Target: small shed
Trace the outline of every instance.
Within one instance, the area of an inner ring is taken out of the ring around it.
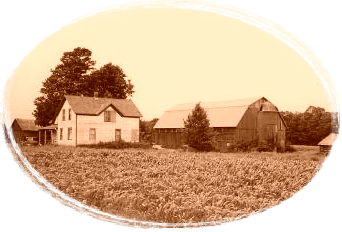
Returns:
[[[218,150],[225,151],[230,145],[237,144],[247,144],[252,143],[263,144],[271,142],[281,149],[285,149],[285,141],[286,125],[284,120],[278,110],[276,106],[264,97],[255,97],[257,98],[241,99],[224,101],[210,102],[201,102],[201,105],[207,113],[210,122],[210,126],[216,131],[215,146]],[[153,135],[154,139],[154,143],[167,147],[171,147],[176,148],[184,145],[184,121],[194,108],[197,103],[190,103],[188,104],[179,104],[164,112],[162,116],[155,126]]]
[[[334,133],[332,133],[330,134],[321,141],[318,144],[318,145],[320,148],[320,152],[327,153],[329,153],[334,142],[336,141],[338,134]]]
[[[34,120],[29,119],[25,119],[15,118],[11,126],[11,131],[16,142],[18,143],[22,143],[28,141],[37,142],[38,144],[38,129],[39,127],[35,124]]]
[[[45,127],[40,127],[38,130],[38,144],[41,145],[53,144],[57,144],[57,132],[58,126],[57,124],[53,124]]]

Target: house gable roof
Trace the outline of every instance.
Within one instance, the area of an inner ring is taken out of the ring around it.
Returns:
[[[242,99],[226,101],[204,102],[200,103],[202,108],[207,112],[211,127],[236,127],[240,121],[242,117],[250,105],[264,97],[258,97],[254,98]],[[161,118],[157,123],[154,128],[156,129],[161,128],[184,128],[183,120],[186,120],[188,116],[192,111],[197,103],[188,103],[186,104],[180,104],[175,106],[164,112]]]
[[[82,115],[98,115],[111,106],[123,117],[142,117],[142,115],[138,109],[132,101],[128,99],[101,98],[87,97],[79,96],[65,95],[65,99],[62,103],[57,113],[59,113],[66,100],[67,101],[75,114]]]
[[[17,118],[13,121],[12,125],[12,127],[15,122],[16,122],[23,131],[38,131],[39,126],[38,128],[37,124],[36,126],[34,120],[29,119],[25,119]]]
[[[317,144],[320,146],[332,146],[335,141],[336,141],[338,134],[334,133],[332,133],[326,137],[321,141]]]

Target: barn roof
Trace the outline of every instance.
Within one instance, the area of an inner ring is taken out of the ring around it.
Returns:
[[[338,134],[334,133],[332,133],[326,137],[321,141],[317,144],[320,146],[332,146],[335,141],[337,138]]]
[[[125,99],[103,98],[88,97],[78,96],[66,95],[65,98],[67,100],[75,114],[88,115],[97,115],[99,114],[110,106],[113,106],[118,112],[121,116],[126,117],[142,117],[142,115],[138,109],[132,101],[133,100]]]
[[[226,101],[204,102],[200,103],[207,113],[209,118],[211,127],[236,127],[249,106],[253,103],[262,98],[263,97],[251,98]],[[180,104],[175,106],[164,112],[164,113],[160,119],[157,123],[154,128],[184,128],[183,120],[186,120],[188,116],[194,108],[197,103],[189,103],[185,104]]]
[[[22,129],[20,130],[29,131],[38,131],[38,129],[39,127],[35,125],[35,124],[34,120],[28,119],[15,118],[12,124],[12,127],[14,123],[17,122],[19,126]]]

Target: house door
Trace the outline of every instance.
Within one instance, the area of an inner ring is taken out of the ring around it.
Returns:
[[[121,139],[121,129],[115,129],[115,141],[120,141]]]

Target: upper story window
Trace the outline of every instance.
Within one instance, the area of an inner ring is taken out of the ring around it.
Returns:
[[[116,115],[115,111],[111,111],[107,110],[108,111],[104,111],[104,122],[116,122]]]
[[[71,116],[72,112],[70,108],[69,110],[69,114],[68,118],[69,116],[69,120],[71,120]]]
[[[63,109],[62,112],[62,120],[65,121],[65,109]]]

